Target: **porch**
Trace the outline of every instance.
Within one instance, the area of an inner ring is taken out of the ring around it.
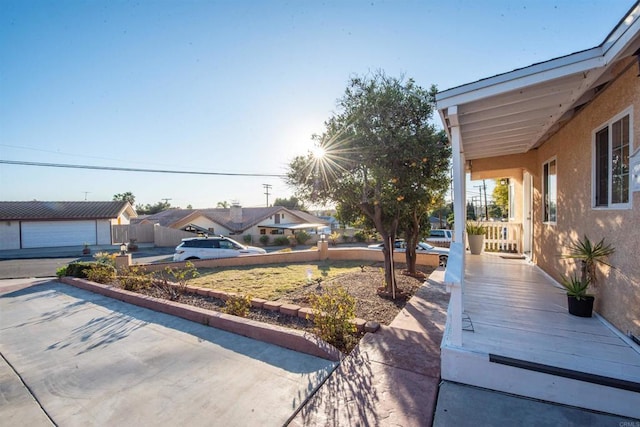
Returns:
[[[465,265],[463,285],[463,307],[456,308],[456,290],[454,286],[441,353],[443,379],[548,401],[631,417],[640,418],[640,348],[617,331],[598,316],[591,318],[580,318],[567,314],[566,295],[543,271],[525,261],[504,255],[488,254],[477,256],[463,254],[461,263],[449,261],[449,267]],[[455,311],[462,312],[462,323],[457,322]],[[456,328],[462,328],[462,334],[457,333]]]

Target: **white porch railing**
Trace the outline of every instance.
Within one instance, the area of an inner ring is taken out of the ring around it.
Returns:
[[[480,222],[486,229],[484,246],[484,250],[488,252],[499,252],[522,253],[522,242],[523,228],[522,223],[510,222]]]

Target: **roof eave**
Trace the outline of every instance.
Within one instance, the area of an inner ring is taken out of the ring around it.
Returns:
[[[605,65],[601,47],[594,48],[519,69],[439,92],[436,96],[437,109],[441,111],[450,107],[470,102],[541,83],[558,78],[592,70]]]

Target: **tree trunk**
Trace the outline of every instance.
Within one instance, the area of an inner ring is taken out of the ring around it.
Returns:
[[[405,238],[406,244],[405,259],[408,273],[414,275],[417,273],[416,262],[417,262],[416,249],[418,242],[418,238],[420,230],[419,220],[416,214],[413,214],[411,224],[408,224],[405,230]]]

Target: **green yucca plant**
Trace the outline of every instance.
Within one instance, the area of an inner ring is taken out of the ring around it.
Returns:
[[[487,228],[481,224],[479,223],[475,223],[468,221],[467,220],[466,227],[466,233],[469,235],[485,235],[487,230]]]
[[[561,285],[566,289],[568,297],[569,296],[575,297],[578,300],[587,299],[584,297],[588,296],[587,291],[588,285],[589,287],[589,282],[584,280],[581,278],[579,279],[575,274],[568,278],[562,275]]]
[[[580,260],[582,264],[581,269],[581,281],[588,283],[597,283],[596,272],[596,265],[598,263],[615,268],[604,259],[613,254],[616,250],[609,244],[605,244],[604,238],[595,244],[591,242],[589,238],[585,235],[583,239],[573,242],[569,246],[569,253],[562,255],[562,258],[568,258]]]

